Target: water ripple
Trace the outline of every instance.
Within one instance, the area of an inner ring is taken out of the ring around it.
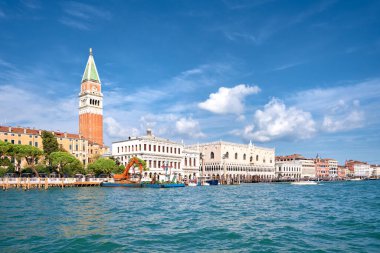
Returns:
[[[184,251],[193,252],[366,252],[380,252],[380,198],[378,197],[380,181],[367,181],[365,182],[349,182],[327,183],[316,186],[299,187],[287,184],[250,184],[238,186],[194,187],[174,189],[71,188],[65,189],[33,190],[29,191],[11,190],[0,193],[0,252],[120,252],[124,251],[145,252],[180,252]]]

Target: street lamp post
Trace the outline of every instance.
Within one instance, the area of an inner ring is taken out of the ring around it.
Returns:
[[[225,183],[226,184],[227,184],[226,171],[226,164],[225,159],[229,158],[228,157],[228,154],[227,153],[222,155],[223,163],[223,169],[224,175],[223,175]]]
[[[204,185],[204,176],[205,172],[204,165],[204,154],[202,153],[200,153],[201,167],[202,172],[201,177],[201,185]]]

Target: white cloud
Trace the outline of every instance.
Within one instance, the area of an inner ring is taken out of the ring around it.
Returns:
[[[332,132],[345,131],[349,130],[363,127],[365,118],[364,112],[360,108],[360,101],[356,100],[352,101],[352,105],[348,104],[343,100],[339,100],[336,106],[332,108],[330,113],[324,116],[322,125],[322,129],[328,132]]]
[[[33,127],[50,130],[57,130],[77,133],[77,125],[78,119],[77,102],[75,97],[68,97],[59,99],[40,96],[42,95],[36,92],[19,88],[12,86],[6,85],[4,86],[0,86],[0,107],[0,124],[7,125],[16,126]]]
[[[181,117],[176,123],[176,132],[182,135],[187,135],[191,137],[198,138],[206,137],[205,136],[205,134],[200,131],[200,129],[199,122],[195,120],[190,117],[189,118]]]
[[[217,93],[212,93],[207,100],[198,104],[199,108],[215,113],[220,114],[226,114],[230,113],[235,114],[239,114],[243,113],[244,109],[244,104],[243,104],[245,97],[251,94],[257,94],[261,89],[257,86],[249,86],[244,84],[240,84],[232,88],[220,87]]]
[[[273,98],[269,103],[264,106],[264,110],[257,110],[254,115],[253,119],[253,123],[245,127],[243,131],[238,133],[234,132],[247,140],[251,139],[256,141],[265,142],[277,139],[287,138],[302,139],[306,139],[311,137],[316,133],[315,123],[310,113],[301,110],[295,107],[287,107],[281,100]]]
[[[290,97],[289,101],[306,110],[320,114],[324,114],[327,110],[328,111],[332,110],[338,106],[342,103],[349,104],[356,100],[365,101],[369,101],[369,104],[375,103],[378,104],[378,100],[380,97],[380,79],[373,79],[367,81],[339,86],[324,88],[319,88],[302,91],[295,94],[294,96]]]
[[[66,15],[59,19],[59,22],[65,25],[81,30],[91,30],[95,25],[95,21],[98,21],[100,19],[105,20],[109,20],[112,16],[110,12],[104,9],[97,7],[88,4],[75,2],[71,1],[63,3],[63,11]]]
[[[104,119],[104,123],[106,127],[106,133],[112,138],[118,138],[125,139],[129,136],[137,136],[141,133],[140,132],[137,128],[128,128],[120,124],[112,117],[107,117]]]
[[[380,79],[374,79],[361,82],[332,87],[312,89],[297,93],[288,100],[296,106],[312,113],[320,122],[320,131],[335,132],[346,131],[367,126],[368,125],[378,125],[380,117],[379,108],[380,110],[380,105],[378,102],[380,98]]]

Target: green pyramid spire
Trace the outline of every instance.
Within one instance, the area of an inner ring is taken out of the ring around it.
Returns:
[[[82,83],[86,81],[91,81],[99,83],[101,83],[100,80],[95,63],[92,53],[92,48],[90,48],[88,61],[82,78]]]

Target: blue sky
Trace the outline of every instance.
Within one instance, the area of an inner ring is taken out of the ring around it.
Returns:
[[[380,164],[380,1],[276,1],[272,0],[226,1],[24,1],[9,0],[0,2],[0,124],[74,132],[78,131],[78,97],[80,82],[88,56],[88,50],[92,46],[104,93],[104,123],[106,144],[145,132],[146,128],[152,128],[154,134],[190,144],[220,140],[248,143],[250,139],[255,145],[275,147],[278,155],[297,153],[313,158],[318,152],[322,157],[336,158],[341,164],[346,159],[357,159]]]

